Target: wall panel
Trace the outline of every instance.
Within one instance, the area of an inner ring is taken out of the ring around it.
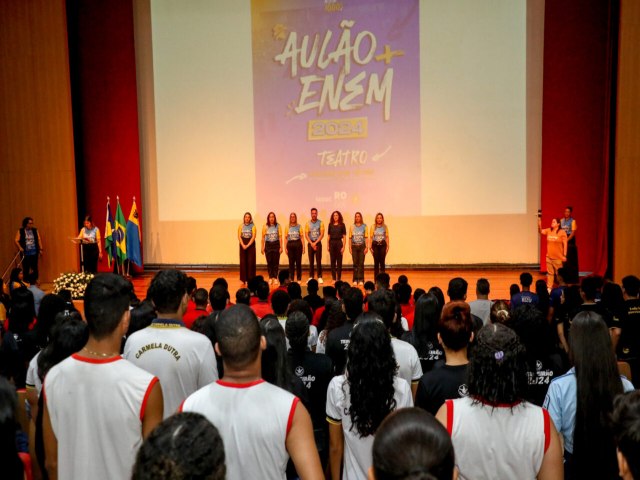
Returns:
[[[621,5],[617,110],[617,128],[615,174],[614,215],[614,277],[618,282],[625,276],[631,274],[640,276],[640,175],[639,171],[640,163],[640,81],[640,48],[640,2],[632,0],[622,0]]]
[[[67,237],[76,234],[77,212],[70,88],[65,5],[64,0],[4,0],[0,5],[0,202],[2,210],[0,217],[0,265],[3,269],[16,252],[12,239],[24,216],[32,216],[41,233],[45,250],[41,265],[40,281],[50,281],[61,272],[76,269],[78,265],[78,253]]]

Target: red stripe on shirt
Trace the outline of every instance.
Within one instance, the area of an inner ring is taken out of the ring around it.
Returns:
[[[221,380],[217,380],[217,382],[216,383],[222,386],[234,388],[248,388],[265,382],[264,381],[263,379],[259,379],[254,381],[246,383],[234,383],[226,381]]]
[[[453,423],[454,405],[452,400],[446,400],[445,403],[447,407],[447,430],[451,437],[452,433]]]
[[[140,414],[140,420],[142,421],[144,417],[146,409],[148,399],[151,393],[151,391],[154,385],[158,382],[158,378],[154,377],[149,384],[144,396],[141,407]]]
[[[124,359],[120,356],[116,356],[107,358],[93,358],[85,357],[75,353],[70,356],[76,360],[88,363],[97,364],[103,364],[110,363]]]
[[[544,452],[546,453],[549,447],[550,443],[550,416],[547,410],[543,408],[544,430],[545,441],[544,444]]]
[[[292,427],[293,419],[295,412],[297,406],[299,402],[299,398],[295,397],[292,403],[287,423],[286,434],[287,438]]]

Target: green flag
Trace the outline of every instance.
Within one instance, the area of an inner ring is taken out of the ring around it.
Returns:
[[[116,245],[117,264],[121,265],[124,263],[127,257],[126,238],[126,221],[122,209],[118,200],[115,222],[115,228],[113,235]]]

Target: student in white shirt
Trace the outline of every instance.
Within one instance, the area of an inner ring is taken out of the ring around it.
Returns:
[[[174,413],[187,396],[218,378],[216,362],[212,344],[206,336],[185,328],[182,321],[189,299],[187,291],[187,277],[183,272],[176,270],[164,270],[155,275],[149,287],[148,294],[154,305],[158,315],[147,328],[134,333],[126,341],[123,357],[158,377],[162,386],[164,402],[164,419]]]
[[[180,407],[180,411],[201,413],[220,430],[225,447],[228,480],[240,480],[257,478],[279,480],[286,479],[286,464],[290,456],[301,480],[319,480],[324,478],[315,444],[310,416],[306,409],[294,395],[261,379],[261,353],[267,346],[255,313],[245,305],[235,305],[221,313],[215,325],[216,351],[223,359],[224,375],[222,379],[204,387],[188,397]]]
[[[408,382],[396,375],[397,368],[390,337],[381,319],[374,313],[368,313],[360,316],[352,331],[348,349],[346,373],[333,378],[328,387],[326,408],[327,420],[329,424],[331,479],[336,480],[343,479],[352,480],[365,478],[371,463],[371,450],[375,434],[380,424],[389,413],[396,409],[413,406],[411,389]],[[343,476],[339,477],[343,466]]]
[[[136,453],[143,440],[161,420],[163,407],[161,388],[156,377],[125,360],[119,355],[122,336],[128,331],[130,284],[122,277],[112,274],[102,274],[91,281],[85,293],[85,311],[90,337],[83,349],[52,368],[45,378],[43,389],[44,403],[43,433],[49,478],[105,480],[130,477]]]

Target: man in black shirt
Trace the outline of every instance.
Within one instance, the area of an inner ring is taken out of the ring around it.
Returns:
[[[299,378],[307,389],[309,401],[307,405],[312,421],[316,443],[323,467],[325,466],[328,458],[328,424],[326,420],[326,399],[328,386],[333,376],[333,371],[331,359],[327,355],[314,353],[308,347],[309,325],[309,318],[301,311],[289,312],[285,326],[285,333],[290,345],[289,354],[289,365],[293,374]]]
[[[623,294],[625,299],[619,352],[619,358],[629,363],[631,367],[632,376],[632,380],[636,388],[640,383],[640,279],[635,276],[631,275],[623,278],[622,281]]]
[[[418,386],[415,405],[435,415],[442,404],[448,399],[460,398],[468,395],[467,380],[468,359],[467,354],[468,344],[473,340],[473,323],[471,319],[470,307],[467,303],[460,301],[454,301],[445,305],[438,323],[438,340],[444,349],[446,361],[442,367],[436,367],[422,376]]]
[[[344,293],[343,304],[347,320],[343,325],[333,330],[328,334],[326,342],[326,353],[332,360],[334,367],[334,374],[338,376],[342,374],[346,365],[346,356],[349,345],[351,332],[354,326],[355,321],[363,310],[363,294],[359,288],[351,287]]]

